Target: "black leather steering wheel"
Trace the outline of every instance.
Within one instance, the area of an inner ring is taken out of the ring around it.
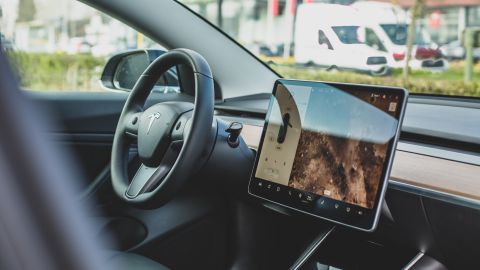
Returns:
[[[188,49],[175,49],[164,54],[151,63],[138,80],[132,90],[123,108],[115,133],[112,150],[111,163],[111,179],[115,193],[126,202],[142,207],[152,208],[168,201],[185,183],[188,179],[199,167],[202,161],[207,159],[212,149],[216,131],[213,119],[214,109],[214,87],[211,70],[207,62],[200,54]],[[193,73],[195,89],[195,104],[184,102],[167,102],[155,104],[144,111],[145,102],[155,84],[164,72],[176,65],[186,65]],[[137,141],[139,159],[142,163],[130,182],[128,174],[128,158],[130,146]]]

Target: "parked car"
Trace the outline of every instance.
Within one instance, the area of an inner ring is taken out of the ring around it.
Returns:
[[[15,50],[13,42],[5,37],[1,32],[0,35],[0,43],[3,49],[3,50],[8,51]]]
[[[268,57],[272,57],[276,56],[275,52],[273,52],[271,48],[268,46],[264,44],[258,43],[254,43],[252,44],[246,45],[246,48],[250,51],[256,55],[259,55]]]
[[[357,12],[351,7],[342,5],[317,3],[313,4],[303,4],[299,6],[295,26],[295,60],[297,64],[308,65],[313,64],[319,66],[324,67],[328,70],[352,70],[361,72],[365,72],[376,75],[383,75],[388,73],[389,69],[387,63],[386,53],[368,46],[361,38],[360,34],[362,22],[358,18]]]
[[[443,56],[444,57],[449,60],[456,60],[465,59],[466,51],[464,46],[462,45],[460,40],[455,40],[440,47],[440,50]],[[473,54],[474,60],[478,61],[480,58],[480,48],[474,48],[473,50]]]
[[[394,4],[371,1],[360,1],[352,4],[351,6],[356,9],[365,29],[366,42],[369,46],[386,53],[389,67],[396,68],[403,68],[405,64],[407,47],[406,49],[409,21],[409,17],[406,11]],[[412,57],[409,64],[412,69],[444,70],[448,68],[448,64],[443,57],[437,45],[432,42],[427,32],[418,26],[415,31],[414,44],[412,51]],[[375,16],[370,15],[375,13]]]

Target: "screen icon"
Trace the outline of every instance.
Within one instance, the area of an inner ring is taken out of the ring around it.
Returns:
[[[397,107],[397,103],[395,102],[390,102],[389,107],[389,112],[395,112]]]

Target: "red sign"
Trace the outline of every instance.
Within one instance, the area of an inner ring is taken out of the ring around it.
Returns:
[[[295,15],[296,9],[297,0],[288,0],[292,2],[291,3],[290,7],[291,7],[290,11],[292,15]]]
[[[440,10],[435,10],[430,14],[429,19],[429,26],[433,28],[440,28],[441,26],[441,24],[442,14]]]
[[[279,14],[279,0],[270,0],[271,4],[271,11],[273,16],[278,16]]]

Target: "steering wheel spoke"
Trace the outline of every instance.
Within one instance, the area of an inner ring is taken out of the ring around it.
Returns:
[[[170,144],[159,166],[157,167],[150,167],[143,164],[139,167],[126,191],[125,196],[128,198],[134,198],[143,193],[149,192],[158,186],[170,171],[174,164],[181,150],[183,144],[183,140],[178,140],[171,143]]]
[[[141,112],[135,112],[137,113],[132,113],[126,116],[126,120],[124,124],[125,135],[132,138],[136,139],[138,135],[139,122],[143,113]]]
[[[191,111],[183,114],[177,119],[173,127],[170,135],[171,139],[171,141],[175,142],[178,141],[183,141],[187,136],[191,128],[191,121],[192,113]]]

